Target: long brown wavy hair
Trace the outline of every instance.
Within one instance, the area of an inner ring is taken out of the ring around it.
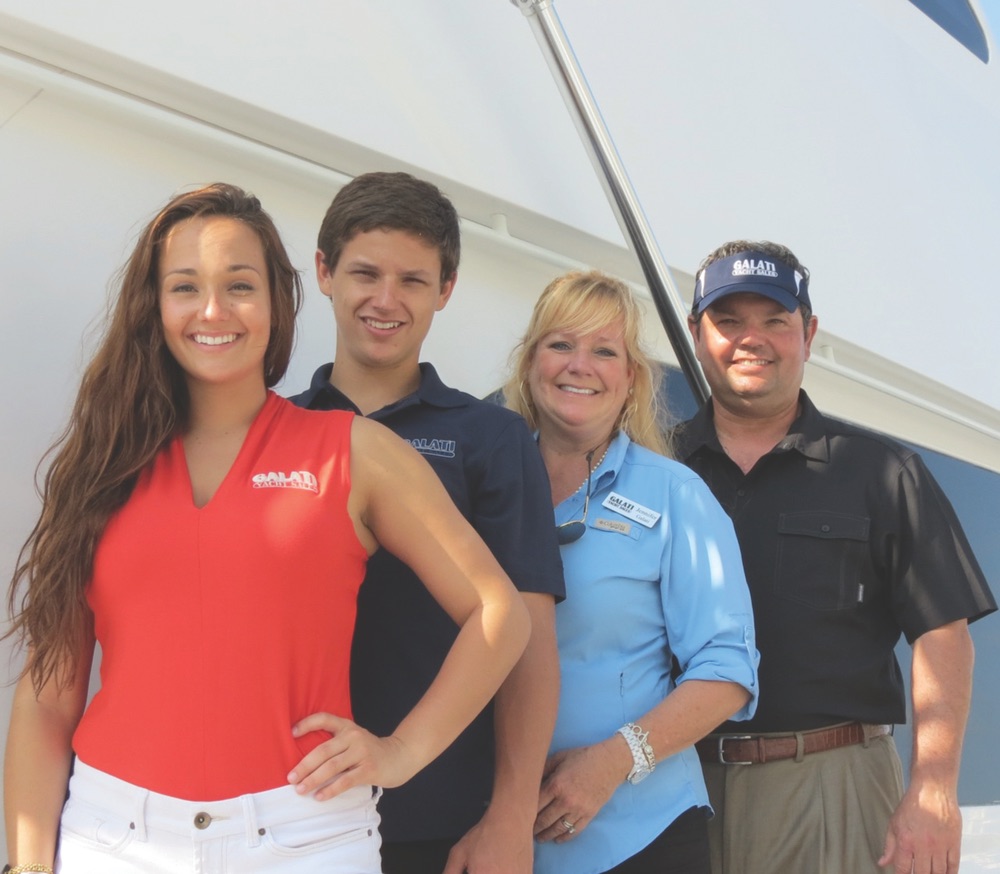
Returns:
[[[110,516],[127,501],[141,473],[171,437],[187,428],[190,402],[184,374],[166,346],[159,307],[159,260],[164,239],[175,225],[190,218],[227,217],[243,222],[260,236],[267,266],[271,300],[270,336],[264,359],[264,382],[269,389],[285,374],[294,343],[294,323],[302,298],[301,278],[290,262],[275,225],[256,197],[233,185],[219,183],[175,196],[144,228],[128,261],[119,273],[100,345],[85,371],[67,428],[43,458],[53,458],[44,479],[41,515],[20,552],[8,593],[8,608],[14,620],[3,638],[14,636],[31,648],[23,673],[30,672],[36,693],[52,678],[64,689],[71,685],[93,621],[85,597],[96,547]]]

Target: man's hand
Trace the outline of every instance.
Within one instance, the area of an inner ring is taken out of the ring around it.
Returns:
[[[893,864],[896,874],[956,874],[960,862],[961,818],[957,797],[957,788],[962,742],[969,709],[974,652],[966,620],[959,620],[926,632],[914,641],[911,680],[913,708],[914,743],[909,787],[891,819],[880,865]]]
[[[892,865],[896,874],[956,874],[959,869],[961,834],[961,815],[957,798],[952,790],[938,783],[930,781],[913,781],[891,818],[882,857],[877,861],[880,866]]]
[[[481,820],[452,848],[443,874],[515,874],[531,874],[533,861],[532,820],[530,816],[525,822],[513,817],[505,817],[490,808]]]

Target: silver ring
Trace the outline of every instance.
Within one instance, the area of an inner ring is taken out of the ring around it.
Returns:
[[[565,818],[562,818],[560,821],[561,825],[565,828],[566,832],[571,835],[575,834],[576,828],[574,824],[570,822]]]

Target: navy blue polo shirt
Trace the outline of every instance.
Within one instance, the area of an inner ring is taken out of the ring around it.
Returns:
[[[918,454],[888,438],[822,415],[801,391],[801,412],[786,436],[746,474],[724,453],[715,431],[711,402],[677,432],[676,456],[698,472],[734,522],[753,602],[760,662],[760,700],[753,720],[726,724],[721,731],[736,733],[806,730],[840,722],[903,723],[906,717],[904,683],[893,650],[902,632],[910,643],[926,631],[963,618],[972,621],[996,610],[996,604],[953,509]]]
[[[431,365],[423,362],[418,391],[369,415],[412,444],[432,466],[459,510],[477,531],[520,591],[549,594],[561,600],[565,592],[547,473],[525,421],[515,413],[444,385]],[[351,659],[352,704],[356,722],[379,736],[389,735],[429,687],[457,634],[457,627],[408,567],[383,549],[371,556],[358,601],[358,614]],[[491,796],[494,767],[493,713],[489,706],[442,755],[402,787],[386,790],[380,805],[383,839],[388,842],[459,838],[480,819]],[[308,390],[290,399],[298,405],[314,409],[358,410],[348,398],[329,384],[332,363],[318,369]]]

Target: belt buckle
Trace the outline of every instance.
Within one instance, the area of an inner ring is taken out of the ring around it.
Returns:
[[[720,764],[727,765],[736,765],[741,766],[752,765],[753,761],[727,761],[724,754],[724,742],[731,740],[737,741],[746,740],[750,740],[754,737],[751,735],[734,736],[730,735],[718,738],[718,760]]]

